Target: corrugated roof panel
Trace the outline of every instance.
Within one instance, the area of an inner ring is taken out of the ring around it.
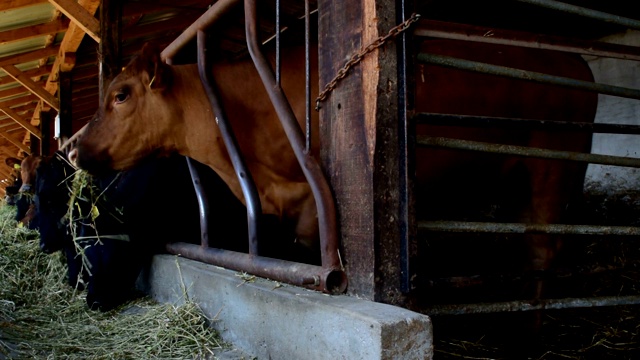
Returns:
[[[0,31],[4,31],[48,22],[52,20],[55,14],[55,9],[49,2],[37,4],[32,6],[2,11],[0,13]]]
[[[0,45],[0,58],[20,53],[23,53],[40,49],[44,48],[47,40],[47,36],[41,36],[24,40],[11,42]]]

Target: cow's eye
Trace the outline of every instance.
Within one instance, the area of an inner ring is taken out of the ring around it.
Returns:
[[[125,102],[129,97],[129,94],[123,90],[119,90],[121,91],[116,92],[114,96],[115,103],[118,104]]]

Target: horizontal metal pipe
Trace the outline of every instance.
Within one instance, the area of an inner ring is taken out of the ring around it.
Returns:
[[[622,134],[640,134],[640,126],[636,125],[575,122],[548,120],[529,119],[476,116],[445,114],[431,113],[420,113],[415,115],[413,119],[419,124],[424,124],[440,126],[490,127],[494,127],[518,129],[546,130],[553,131],[565,131],[595,133]]]
[[[599,41],[592,41],[580,39],[572,39],[563,37],[525,32],[453,23],[423,19],[415,26],[414,35],[425,37],[443,38],[447,39],[495,44],[540,49],[568,52],[579,54],[640,61],[640,47],[615,44]]]
[[[609,95],[627,98],[640,99],[640,90],[596,83],[557,76],[507,67],[460,59],[453,57],[432,54],[420,53],[417,57],[419,62],[432,64],[447,67],[512,78],[540,83],[550,84],[589,91]]]
[[[528,300],[492,303],[463,304],[451,305],[434,305],[421,310],[421,312],[431,316],[476,314],[505,312],[564,309],[573,308],[584,308],[608,306],[633,305],[640,304],[640,295],[632,295],[630,296],[616,296],[604,297],[582,298],[549,299],[535,300]]]
[[[453,232],[458,233],[462,232],[471,233],[501,233],[524,234],[536,233],[539,234],[567,234],[590,235],[631,235],[636,236],[640,235],[640,227],[622,226],[573,225],[559,224],[535,224],[513,223],[476,222],[456,221],[418,221],[418,229],[421,230],[441,232]]]
[[[217,0],[210,8],[185,30],[171,43],[161,52],[161,58],[164,60],[168,58],[172,58],[185,46],[196,37],[198,30],[204,30],[220,19],[225,14],[236,5],[242,1],[240,0]]]
[[[607,13],[557,1],[553,0],[516,0],[521,2],[560,11],[606,22],[612,24],[623,26],[632,29],[640,30],[640,21],[633,19]]]
[[[213,248],[203,248],[197,245],[185,243],[170,243],[165,247],[169,253],[181,256],[190,259],[222,267],[233,270],[245,272],[269,279],[333,294],[343,293],[346,289],[347,280],[344,272],[336,269],[327,269],[317,266],[258,256],[237,252]]]
[[[500,154],[563,160],[582,162],[605,165],[609,165],[631,167],[640,167],[640,158],[621,157],[605,155],[552,150],[537,148],[512,145],[497,144],[439,137],[422,136],[418,136],[416,144],[421,146],[442,147],[462,150],[486,152]]]

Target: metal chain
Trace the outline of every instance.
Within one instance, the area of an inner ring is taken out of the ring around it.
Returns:
[[[358,53],[354,54],[348,62],[339,70],[337,74],[325,87],[316,99],[316,105],[315,110],[319,111],[320,107],[320,103],[326,99],[331,91],[335,89],[339,81],[346,77],[349,70],[363,60],[365,56],[369,53],[385,44],[388,39],[394,37],[408,29],[413,23],[417,22],[420,18],[419,14],[414,13],[411,17],[400,24],[392,28],[387,35],[379,37],[367,46],[361,49]]]

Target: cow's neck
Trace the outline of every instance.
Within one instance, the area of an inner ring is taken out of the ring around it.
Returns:
[[[197,66],[193,65],[174,66],[173,96],[177,97],[177,102],[180,106],[182,111],[182,119],[185,129],[185,138],[176,139],[175,147],[180,154],[212,167],[235,192],[240,189],[239,185],[228,159],[221,137],[219,129],[215,123],[215,117],[205,91],[198,74]]]

